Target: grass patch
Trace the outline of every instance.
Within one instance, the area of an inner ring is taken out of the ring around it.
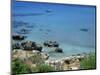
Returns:
[[[37,67],[38,72],[50,72],[54,71],[54,68],[49,65],[45,64],[41,64],[37,66]]]
[[[89,56],[88,56],[81,61],[80,63],[81,69],[96,69],[96,57],[95,53],[90,53]]]
[[[13,59],[12,66],[12,71],[13,73],[11,74],[16,75],[24,73],[30,73],[30,69],[28,65],[23,63],[21,60],[17,59],[15,59],[14,61]]]

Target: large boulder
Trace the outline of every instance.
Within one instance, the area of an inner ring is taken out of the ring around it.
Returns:
[[[13,35],[12,38],[14,40],[21,41],[25,39],[27,37],[25,36],[17,35]]]
[[[58,48],[58,46],[55,50],[55,52],[57,52],[62,53],[63,51],[63,49],[62,48]]]
[[[54,41],[53,44],[54,47],[59,47],[59,46],[58,42]]]
[[[21,45],[23,50],[34,50],[35,45],[36,47],[35,42],[29,41],[25,41],[27,42],[22,42]]]
[[[37,45],[33,48],[36,50],[40,51],[41,53],[42,49],[42,46],[39,44],[35,44]]]
[[[30,51],[35,50],[37,50],[41,52],[42,50],[42,46],[38,44],[35,43],[37,42],[29,41],[25,41],[27,42],[22,42],[21,45],[23,50],[32,50]]]
[[[51,41],[46,41],[42,44],[45,46],[48,46],[50,42]]]
[[[44,46],[51,47],[59,47],[59,43],[55,41],[46,41],[42,44],[44,44]]]

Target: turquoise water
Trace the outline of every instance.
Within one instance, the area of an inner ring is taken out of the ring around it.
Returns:
[[[95,52],[95,49],[94,48],[86,47],[77,46],[73,45],[63,44],[60,46],[63,50],[63,53],[59,53],[53,52],[53,48],[52,50],[47,48],[43,48],[45,49],[43,51],[49,54],[50,58],[51,59],[55,59],[53,60],[63,58],[67,56],[77,55],[78,54],[82,54],[86,53],[87,54],[91,52]]]
[[[31,40],[36,41],[36,42],[41,44],[45,41],[49,40],[53,41],[57,41],[60,45],[60,49],[61,47],[64,51],[64,53],[56,53],[51,51],[47,48],[43,48],[43,51],[47,52],[50,56],[50,57],[59,58],[66,56],[72,55],[75,54],[83,53],[83,52],[87,53],[91,52],[95,52],[95,16],[96,12],[95,10],[95,6],[89,6],[71,5],[56,4],[42,3],[33,3],[17,2],[13,4],[12,17],[12,21],[18,21],[16,22],[22,21],[28,23],[28,25],[32,25],[34,27],[32,28],[28,28],[23,25],[19,24],[21,25],[17,28],[12,27],[13,33],[15,33],[21,29],[24,28],[31,30],[29,34],[23,34],[27,36],[27,39],[25,40]],[[89,31],[83,31],[80,29],[86,29]],[[13,22],[13,27],[15,25]],[[24,16],[22,15],[23,13],[24,15]]]

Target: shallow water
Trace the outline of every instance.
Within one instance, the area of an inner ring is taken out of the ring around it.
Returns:
[[[36,42],[41,44],[45,41],[49,40],[53,41],[57,41],[60,45],[60,48],[62,48],[64,52],[65,53],[61,53],[49,52],[51,51],[47,49],[49,48],[44,48],[43,51],[47,52],[50,56],[50,57],[55,59],[58,58],[75,54],[94,52],[95,52],[95,7],[93,6],[85,6],[67,5],[57,4],[33,3],[27,3],[23,2],[19,3],[17,2],[14,6],[12,12],[14,14],[20,14],[24,13],[24,16],[12,16],[13,21],[22,21],[28,23],[28,25],[30,25],[34,27],[32,28],[28,28],[25,26],[21,24],[18,28],[14,27],[12,29],[13,33],[15,33],[21,29],[22,28],[30,29],[31,30],[29,34],[21,34],[28,36],[26,40],[32,40]],[[81,29],[86,29],[89,31],[81,31]],[[22,8],[18,8],[17,5],[22,6]],[[47,10],[49,11],[51,12],[47,12]],[[25,15],[26,13],[26,17]],[[14,26],[14,23],[13,24]]]

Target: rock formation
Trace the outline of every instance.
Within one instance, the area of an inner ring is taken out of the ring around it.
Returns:
[[[25,39],[27,37],[25,36],[17,35],[13,35],[12,38],[14,40],[21,41]]]
[[[51,47],[59,47],[59,46],[58,42],[54,41],[46,41],[42,44],[44,44],[44,46]]]
[[[62,48],[58,48],[58,46],[55,50],[55,52],[57,52],[62,53],[63,51],[63,49]]]

